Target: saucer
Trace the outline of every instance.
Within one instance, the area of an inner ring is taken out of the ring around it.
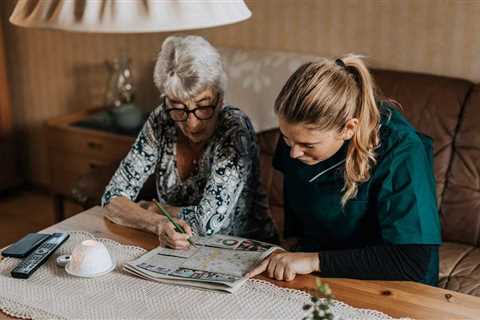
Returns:
[[[70,270],[70,263],[67,264],[65,268],[65,271],[69,274],[73,276],[79,277],[90,278],[99,277],[107,274],[114,270],[116,266],[116,261],[112,256],[111,261],[112,259],[112,263],[111,267],[104,271],[99,273],[89,274],[82,274],[76,273]]]

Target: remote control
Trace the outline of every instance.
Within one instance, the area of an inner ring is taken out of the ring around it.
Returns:
[[[65,233],[55,233],[43,243],[33,252],[29,255],[16,266],[11,272],[12,277],[26,279],[30,277],[41,265],[47,261],[49,256],[66,240],[68,239],[69,235]]]

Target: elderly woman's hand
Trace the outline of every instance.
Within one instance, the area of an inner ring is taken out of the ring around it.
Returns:
[[[154,203],[152,199],[152,201],[147,201],[141,200],[139,203],[140,206],[145,209],[156,213],[162,215],[162,213]],[[173,217],[177,217],[182,208],[180,207],[170,206],[166,204],[162,204],[162,207],[168,211]]]
[[[187,239],[192,236],[192,231],[190,226],[184,221],[179,219],[174,218],[174,221],[181,226],[188,233],[184,234],[175,231],[174,225],[165,217],[162,214],[158,208],[153,201],[145,201],[141,200],[139,204],[144,208],[149,211],[155,212],[160,215],[160,221],[157,225],[156,233],[159,236],[160,246],[165,247],[169,247],[175,249],[188,249],[189,245],[190,245]],[[174,217],[176,217],[181,209],[182,208],[167,205],[163,204],[162,206]]]
[[[308,274],[319,270],[319,253],[290,252],[280,251],[275,251],[258,266],[247,274],[247,277],[253,277],[267,270],[268,277],[278,279],[276,280],[292,281],[296,276],[296,274]]]
[[[159,238],[160,246],[165,247],[169,247],[173,249],[178,249],[185,250],[189,248],[190,244],[187,239],[192,236],[192,230],[190,226],[184,221],[179,219],[174,218],[173,220],[187,232],[185,234],[177,232],[173,224],[166,219],[168,218],[162,217],[163,219],[158,223],[157,228],[157,233]]]
[[[144,201],[136,203],[122,196],[112,198],[110,203],[106,207],[107,211],[105,217],[115,223],[134,228],[144,230],[157,234],[160,242],[160,246],[178,249],[187,249],[189,246],[188,238],[192,235],[192,231],[190,227],[185,221],[174,218],[174,221],[186,230],[186,234],[176,232],[174,227],[165,216],[161,215],[150,202]],[[175,218],[180,208],[167,206],[169,211]]]

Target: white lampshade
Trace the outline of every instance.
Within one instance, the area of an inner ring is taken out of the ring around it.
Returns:
[[[82,32],[128,33],[163,32],[205,28],[235,23],[248,19],[251,15],[250,11],[242,0],[19,0],[10,18],[10,22],[19,26],[57,29]]]

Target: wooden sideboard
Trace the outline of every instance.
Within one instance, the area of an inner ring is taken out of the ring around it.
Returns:
[[[51,192],[54,197],[56,217],[57,222],[63,219],[64,201],[65,198],[70,198],[72,188],[78,179],[92,169],[99,166],[105,166],[120,160],[126,155],[131,146],[134,141],[135,137],[91,128],[81,127],[74,125],[81,121],[90,117],[95,114],[106,111],[104,108],[96,108],[54,118],[47,121],[46,126],[50,180],[50,188]]]
[[[2,191],[19,184],[20,180],[17,170],[15,148],[14,148],[12,112],[10,93],[10,88],[7,76],[7,72],[5,50],[5,46],[2,25],[0,22],[0,154],[0,191]]]

